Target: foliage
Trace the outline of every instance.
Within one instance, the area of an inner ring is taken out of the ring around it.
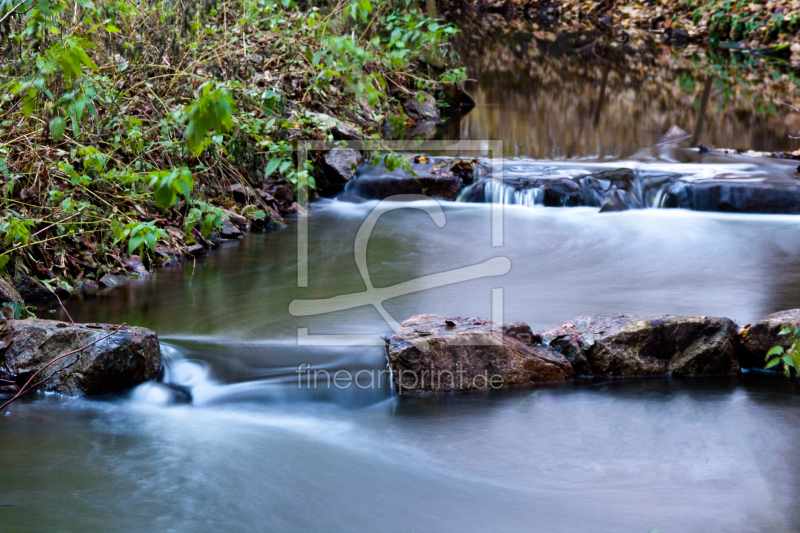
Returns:
[[[344,0],[334,3],[296,3],[292,0],[243,0],[237,3],[184,0],[166,3],[137,0],[27,0],[17,9],[17,0],[0,0],[0,189],[6,207],[0,220],[0,269],[32,271],[35,262],[46,265],[56,277],[72,284],[82,275],[96,277],[122,270],[122,256],[136,252],[156,262],[155,243],[184,250],[199,232],[205,238],[221,226],[226,208],[252,220],[269,219],[278,225],[294,200],[278,193],[284,186],[315,188],[312,163],[293,160],[297,139],[326,139],[331,127],[308,117],[321,104],[329,115],[346,118],[377,138],[382,120],[401,121],[403,114],[396,90],[412,86],[429,87],[463,80],[463,72],[445,68],[454,58],[447,42],[455,28],[425,16],[408,0]],[[253,206],[234,195],[231,187],[237,183],[262,192]]]
[[[767,364],[764,368],[769,369],[780,366],[787,377],[790,377],[793,369],[796,375],[800,375],[800,327],[796,327],[793,331],[789,326],[783,326],[779,335],[792,335],[792,342],[788,350],[781,346],[775,346],[768,351],[766,355]]]

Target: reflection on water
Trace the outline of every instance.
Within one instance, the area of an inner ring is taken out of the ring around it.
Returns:
[[[729,54],[710,55],[701,50],[675,51],[671,49],[610,51],[591,47],[577,36],[551,40],[523,21],[510,21],[489,14],[465,24],[457,49],[466,63],[469,82],[466,87],[479,105],[446,133],[465,139],[503,139],[505,155],[550,159],[617,156],[626,157],[646,146],[653,146],[673,124],[693,134],[697,125],[706,77],[714,75],[704,122],[698,141],[710,146],[761,151],[792,151],[800,148],[800,141],[789,139],[800,130],[800,115],[776,103],[773,96],[792,103],[798,101],[794,73],[759,57]]]

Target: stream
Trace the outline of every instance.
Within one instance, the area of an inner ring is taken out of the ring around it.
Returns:
[[[44,394],[14,405],[0,421],[0,531],[57,531],[383,531],[702,532],[797,531],[800,527],[800,386],[769,373],[753,371],[731,378],[698,377],[600,380],[439,395],[397,397],[389,385],[383,346],[298,343],[300,329],[311,335],[385,335],[392,330],[370,306],[310,316],[294,316],[287,311],[292,301],[326,298],[365,290],[352,250],[357,231],[377,202],[352,203],[328,198],[314,203],[308,222],[308,287],[298,286],[298,221],[291,221],[288,228],[228,242],[206,259],[185,262],[116,290],[71,298],[65,303],[75,322],[124,322],[157,330],[166,364],[162,378],[123,395],[81,400]],[[728,316],[743,326],[775,311],[800,307],[800,220],[796,215],[727,213],[652,208],[600,214],[597,207],[544,207],[534,193],[517,196],[499,189],[474,201],[441,202],[447,224],[439,228],[425,211],[415,208],[393,210],[381,216],[370,238],[367,259],[371,282],[379,288],[505,256],[511,261],[511,272],[402,295],[384,302],[386,311],[399,322],[420,313],[491,317],[493,290],[502,289],[503,321],[526,321],[536,332],[582,315],[612,313]],[[761,175],[788,179],[798,163],[731,156],[698,157],[695,149],[653,152],[651,148],[675,117],[697,120],[691,105],[638,133],[625,128],[635,117],[606,113],[606,130],[589,135],[567,117],[583,113],[571,107],[572,91],[553,99],[476,67],[474,93],[479,106],[454,126],[462,139],[503,139],[507,177],[545,171],[572,175],[609,168],[633,168],[645,176],[673,172],[704,176]],[[753,123],[761,127],[760,150],[797,149],[784,137],[794,123],[783,114],[745,116],[723,106],[707,124],[724,124],[717,145],[749,134]],[[297,373],[300,365],[332,375],[340,370],[366,378],[340,387],[323,380],[312,386]],[[493,246],[492,216],[502,202],[502,246]]]

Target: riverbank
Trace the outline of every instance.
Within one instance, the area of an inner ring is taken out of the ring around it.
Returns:
[[[7,275],[0,302],[14,305],[16,317],[22,315],[18,297],[8,289],[9,282],[31,302],[57,291],[67,294],[78,288],[109,287],[181,257],[201,257],[222,238],[234,238],[243,231],[283,227],[284,217],[296,214],[295,189],[301,185],[324,188],[326,176],[322,161],[311,161],[298,168],[293,153],[296,140],[380,138],[391,129],[398,135],[421,118],[413,113],[425,104],[437,111],[464,77],[447,42],[455,28],[393,3],[363,1],[319,7],[291,2],[214,2],[201,7],[182,1],[167,13],[149,2],[57,2],[48,10],[9,4],[0,14],[5,58],[0,70],[0,178],[4,204],[0,225],[0,273]]]

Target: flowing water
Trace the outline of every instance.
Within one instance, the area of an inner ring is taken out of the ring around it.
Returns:
[[[0,421],[0,531],[360,531],[731,532],[800,530],[800,398],[798,384],[755,371],[736,378],[636,379],[585,382],[436,396],[398,397],[391,392],[382,347],[297,345],[300,327],[310,335],[387,334],[390,328],[372,306],[299,318],[288,313],[290,302],[364,291],[352,248],[357,231],[376,203],[317,202],[308,221],[308,287],[298,287],[298,225],[224,245],[207,259],[189,262],[104,294],[72,298],[67,305],[75,321],[126,322],[158,331],[166,364],[163,377],[123,395],[94,399],[67,399],[50,395],[15,404]],[[369,240],[367,259],[372,284],[382,287],[500,257],[511,260],[511,272],[395,297],[384,304],[397,321],[422,312],[454,316],[491,316],[493,289],[502,289],[504,321],[527,321],[535,331],[589,313],[728,315],[743,325],[769,313],[800,306],[800,219],[789,215],[744,215],[669,209],[645,209],[599,214],[596,207],[549,208],[532,199],[502,206],[502,247],[492,235],[493,203],[444,202],[445,225],[439,228],[428,213],[413,207],[383,214]],[[788,163],[722,158],[690,162],[662,155],[598,161],[505,160],[510,175],[555,168],[568,174],[606,165],[656,172],[789,175]],[[299,366],[317,371],[359,373],[363,379],[338,385],[320,378],[313,387]],[[517,87],[508,86],[505,100],[523,97]]]

